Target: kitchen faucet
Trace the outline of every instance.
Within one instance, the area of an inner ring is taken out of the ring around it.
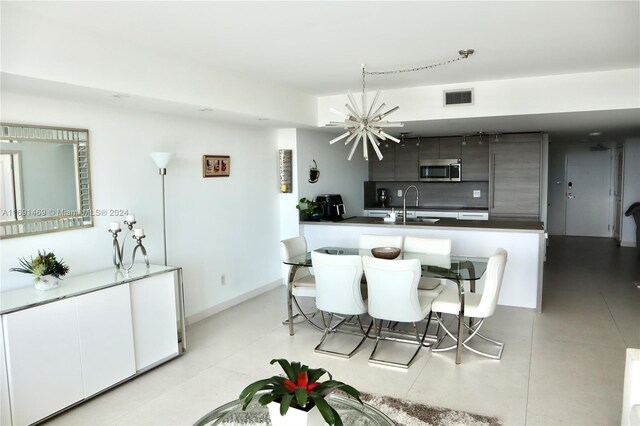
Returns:
[[[419,192],[418,188],[414,185],[410,185],[405,189],[403,199],[403,224],[406,224],[406,220],[407,216],[406,211],[406,199],[407,193],[409,189],[414,188],[416,191],[416,207],[419,206]]]

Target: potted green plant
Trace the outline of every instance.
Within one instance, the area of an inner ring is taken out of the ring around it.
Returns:
[[[19,259],[20,268],[11,268],[10,271],[30,274],[34,276],[35,288],[38,290],[48,290],[57,287],[62,276],[66,275],[70,269],[62,260],[58,261],[54,253],[44,251],[42,252],[38,251],[38,256],[29,260],[25,258]]]
[[[299,204],[296,205],[296,209],[300,211],[301,220],[319,221],[321,219],[323,206],[326,203],[321,201],[318,202],[304,197],[299,200]]]
[[[289,415],[290,408],[295,411],[299,410],[310,413],[315,407],[327,424],[332,425],[342,426],[342,422],[336,410],[328,404],[324,397],[333,392],[341,391],[355,398],[361,403],[359,391],[343,382],[333,380],[332,375],[322,368],[310,369],[307,365],[303,365],[299,362],[290,362],[284,359],[272,359],[270,364],[278,363],[284,371],[286,376],[275,376],[252,383],[241,392],[239,398],[243,400],[242,410],[245,410],[258,391],[266,391],[258,398],[258,403],[264,406],[269,404],[271,419],[273,424],[288,424],[280,422]],[[317,381],[326,373],[330,379],[323,382]],[[298,417],[293,424],[299,426],[303,424]]]

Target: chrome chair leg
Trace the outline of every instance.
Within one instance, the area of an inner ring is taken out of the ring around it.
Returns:
[[[324,349],[321,348],[325,340],[330,333],[342,332],[337,328],[350,318],[343,318],[339,323],[334,326],[331,325],[334,314],[330,313],[328,324],[325,321],[325,326],[324,333],[319,344],[315,347],[314,352],[336,356],[343,358],[350,358],[361,346],[367,338],[371,327],[371,323],[366,332],[363,327],[361,322],[360,315],[356,316],[358,325],[362,333],[362,337],[357,345],[350,352],[346,353]],[[321,313],[324,323],[324,313]]]
[[[301,316],[303,319],[315,328],[320,331],[324,331],[324,328],[317,325],[311,320],[321,311],[317,310],[310,315],[306,313],[302,310],[296,297],[292,296],[293,303],[298,311],[293,317],[294,318]],[[286,325],[289,321],[285,319],[282,323]]]
[[[504,347],[504,343],[491,339],[479,333],[479,331],[484,322],[484,318],[483,318],[471,327],[465,324],[466,329],[472,333],[462,342],[463,347],[479,355],[489,358],[499,360],[501,357]],[[470,346],[468,342],[476,336],[497,346],[497,353],[493,354],[481,351]],[[450,332],[443,323],[441,317],[437,314],[435,315],[438,320],[445,333],[432,350],[434,352],[446,351],[456,349],[457,345],[454,343],[453,345],[442,348],[440,346],[442,342],[446,337],[447,335],[457,342],[457,337]]]
[[[431,319],[431,315],[428,315],[424,333],[420,337],[416,322],[412,323],[414,329],[416,342],[404,339],[391,338],[387,337],[381,337],[380,335],[382,324],[382,320],[380,320],[380,324],[377,329],[376,340],[373,350],[369,358],[370,363],[388,366],[399,367],[408,369],[418,354],[421,348],[426,345],[424,343],[426,337]],[[405,363],[383,360],[375,358],[376,351],[381,340],[390,340],[413,344],[417,344],[417,348],[407,363]]]

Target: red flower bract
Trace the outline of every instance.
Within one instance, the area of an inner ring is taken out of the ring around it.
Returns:
[[[306,372],[300,372],[298,375],[297,386],[300,387],[306,387],[308,383],[308,376]]]
[[[283,380],[283,384],[289,392],[294,392],[296,388],[305,388],[308,395],[315,388],[320,385],[320,382],[316,382],[309,384],[308,381],[308,375],[305,373],[299,373],[298,375],[297,384],[288,379]]]

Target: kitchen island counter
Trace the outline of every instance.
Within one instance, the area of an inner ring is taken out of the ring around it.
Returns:
[[[545,233],[541,222],[518,220],[462,220],[442,218],[433,223],[408,219],[407,224],[403,224],[401,219],[395,222],[384,222],[382,218],[364,217],[355,217],[336,222],[300,222],[300,235],[305,235],[309,249],[329,246],[342,247],[358,247],[360,234],[415,236],[427,238],[446,238],[452,241],[452,254],[459,255],[487,257],[491,256],[497,248],[503,248],[509,253],[498,304],[535,309],[541,313],[543,268],[546,245]],[[477,287],[478,291],[482,291],[484,281],[480,280]]]
[[[351,226],[386,227],[396,228],[399,227],[414,228],[418,227],[422,228],[427,227],[439,228],[443,229],[448,228],[491,231],[508,231],[525,232],[544,233],[543,223],[539,222],[524,220],[461,220],[449,218],[441,218],[434,222],[430,222],[424,218],[418,219],[408,219],[405,225],[401,219],[391,222],[385,222],[382,218],[372,217],[354,217],[334,222],[328,221],[301,221],[301,225],[310,225]]]

